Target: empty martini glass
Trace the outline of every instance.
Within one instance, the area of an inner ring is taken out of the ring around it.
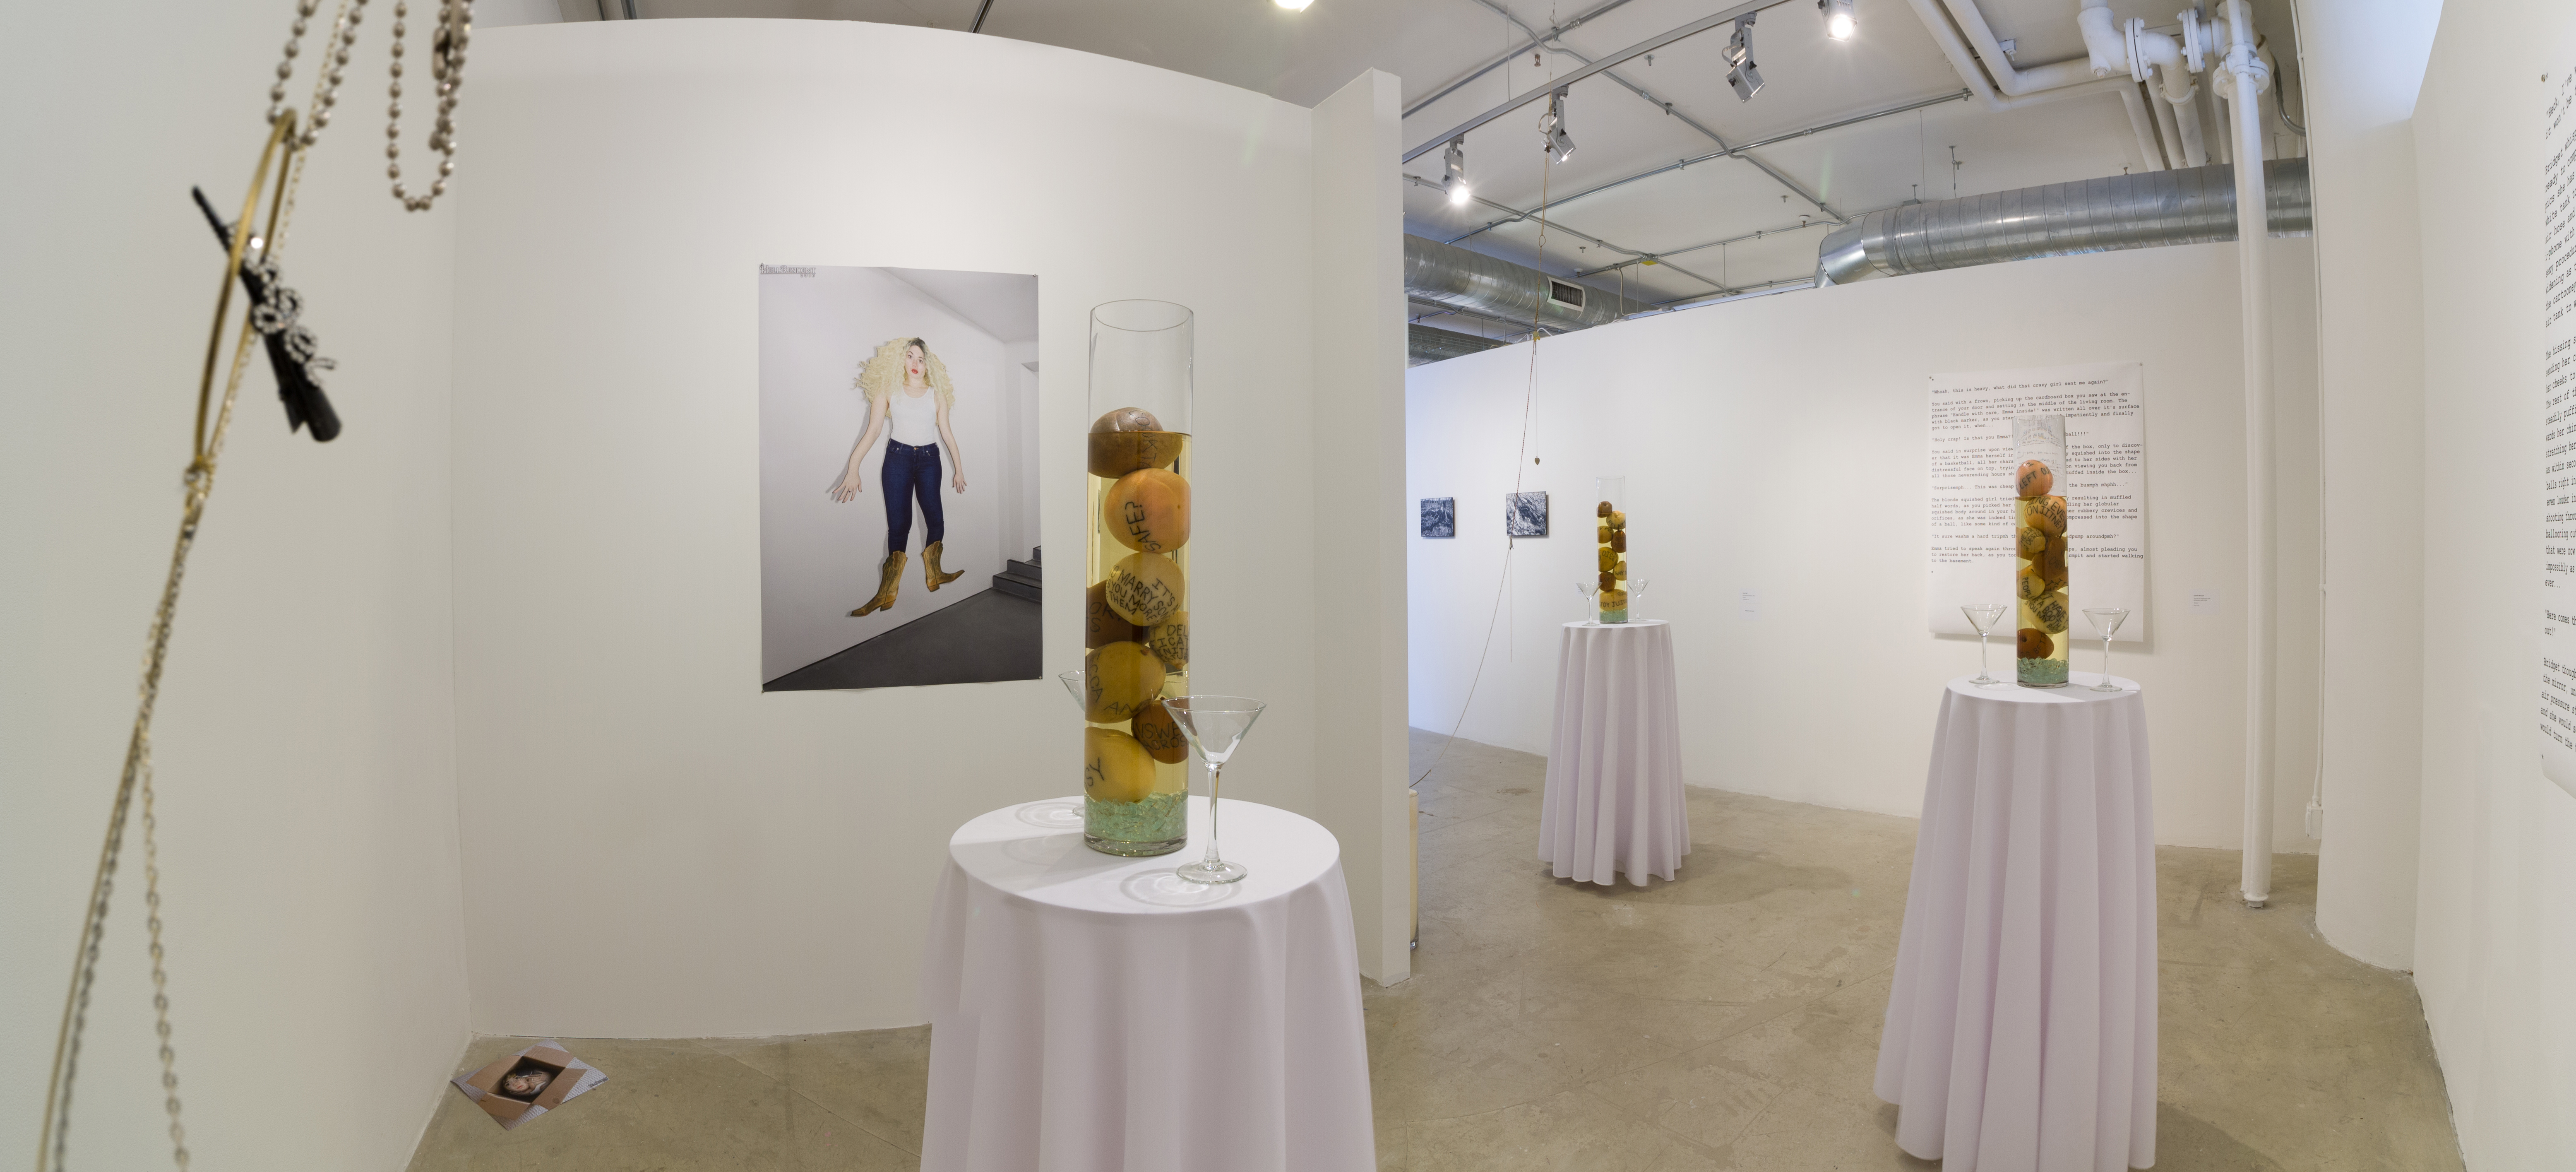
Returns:
[[[1585,601],[1584,613],[1579,621],[1587,623],[1597,623],[1598,613],[1596,600],[1599,589],[1596,578],[1579,579],[1575,585],[1575,590]]]
[[[1240,881],[1249,873],[1243,865],[1222,860],[1218,845],[1219,783],[1221,770],[1257,718],[1266,708],[1266,702],[1244,697],[1212,695],[1193,695],[1163,699],[1163,704],[1207,767],[1210,785],[1208,849],[1204,860],[1175,868],[1180,878],[1203,883],[1220,884]]]
[[[1987,687],[2000,685],[2003,681],[1991,677],[1987,664],[1987,640],[1993,626],[2009,608],[2002,603],[1963,604],[1962,611],[1980,637],[1980,675],[1969,682],[1974,686]]]
[[[1625,587],[1629,595],[1629,608],[1632,621],[1642,621],[1642,615],[1638,608],[1638,604],[1649,584],[1648,579],[1638,578],[1627,582]]]
[[[2130,614],[2125,608],[2087,608],[2083,612],[2103,641],[2102,680],[2090,689],[2099,692],[2115,692],[2125,690],[2111,682],[2108,670],[2108,658],[2112,636]]]

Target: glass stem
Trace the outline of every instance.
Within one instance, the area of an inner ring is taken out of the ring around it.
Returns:
[[[2105,635],[2103,641],[2102,674],[2104,678],[2100,682],[2105,685],[2109,684],[2108,664],[2109,644],[2112,637]]]
[[[1214,867],[1222,862],[1218,846],[1218,792],[1221,766],[1211,763],[1209,767],[1210,775],[1210,837],[1204,865]]]
[[[1990,678],[1988,647],[1988,637],[1986,632],[1980,630],[1980,680]]]

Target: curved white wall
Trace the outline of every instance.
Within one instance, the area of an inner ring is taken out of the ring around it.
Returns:
[[[2565,1167],[2576,1148],[2576,891],[2576,799],[2540,775],[2535,711],[2538,671],[2534,568],[2543,428],[2541,152],[2544,102],[2576,65],[2576,10],[2556,0],[2447,4],[2414,120],[2423,244],[2424,508],[2421,840],[2413,964],[2469,1169],[2482,1172]]]
[[[187,577],[156,720],[161,856],[174,1048],[197,1168],[400,1169],[467,1038],[451,713],[448,446],[452,206],[408,216],[386,194],[379,127],[353,101],[311,157],[281,264],[335,370],[327,383],[346,430],[329,445],[288,433],[265,362],[254,361]],[[0,763],[0,1152],[22,1168],[36,1141],[72,953],[133,716],[138,662],[177,528],[194,401],[224,257],[188,190],[237,208],[268,130],[261,116],[292,5],[224,0],[139,11],[103,4],[13,8],[4,19],[11,67],[0,71],[0,135],[13,169],[0,189],[11,278],[0,291]],[[170,1167],[144,938],[139,830],[130,830],[80,1064],[69,1162],[94,1169]],[[313,1080],[315,1044],[363,1062],[367,1077]],[[381,39],[351,79],[382,77]]]
[[[1598,474],[1629,477],[1633,570],[1651,582],[1642,611],[1676,622],[1687,782],[1844,808],[1917,815],[1941,682],[1976,669],[1975,641],[1925,632],[1927,375],[2120,359],[2145,362],[2151,644],[2117,644],[2113,669],[2147,686],[2160,842],[2231,848],[2241,844],[2244,613],[2243,458],[2234,246],[2220,244],[2065,257],[1895,278],[1692,310],[1573,333],[1541,342],[1523,488],[1552,492],[1559,535],[1522,542],[1491,652],[1462,736],[1535,752],[1547,750],[1560,623],[1576,618],[1593,548],[1580,517]],[[1408,377],[1410,497],[1456,496],[1460,536],[1412,541],[1412,723],[1446,734],[1458,718],[1493,608],[1501,570],[1500,499],[1511,483],[1530,359],[1526,344],[1414,368]],[[2307,239],[2275,239],[2282,582],[2314,581],[2313,307]],[[2299,818],[2314,758],[2314,594],[2285,587],[2280,610],[2279,850],[2312,850]],[[2187,593],[2211,585],[2222,593],[2221,614],[2189,614]],[[1759,616],[1741,616],[1738,595],[1759,594]],[[2077,668],[2092,670],[2097,644],[2078,650]]]
[[[677,20],[514,27],[478,35],[458,211],[455,463],[458,771],[474,1025],[485,1032],[685,1036],[823,1031],[919,1022],[915,985],[930,893],[953,827],[984,809],[1077,790],[1070,703],[1054,681],[847,692],[760,693],[756,266],[763,261],[1034,273],[1041,278],[1040,496],[1046,544],[1065,554],[1047,600],[1049,672],[1078,662],[1080,462],[1088,307],[1115,298],[1167,298],[1197,310],[1199,447],[1195,684],[1280,699],[1228,779],[1228,793],[1319,815],[1343,839],[1369,972],[1400,979],[1406,957],[1377,938],[1384,894],[1399,900],[1400,763],[1374,774],[1329,768],[1318,719],[1314,419],[1330,395],[1399,396],[1391,341],[1383,378],[1310,382],[1313,271],[1327,262],[1393,292],[1397,241],[1318,230],[1395,197],[1392,79],[1370,74],[1316,111],[1146,66],[998,38],[853,22]],[[1365,159],[1356,190],[1327,182],[1341,159]],[[1393,436],[1380,436],[1380,464],[1401,464]]]

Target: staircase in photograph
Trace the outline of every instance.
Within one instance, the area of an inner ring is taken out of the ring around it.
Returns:
[[[1042,547],[1033,547],[1029,560],[1007,559],[1005,570],[992,576],[992,586],[997,591],[1033,602],[1042,601]]]

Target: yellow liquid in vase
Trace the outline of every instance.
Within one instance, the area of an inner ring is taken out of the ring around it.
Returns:
[[[2015,500],[2016,532],[2016,678],[2021,686],[2055,688],[2067,685],[2073,636],[2070,624],[2073,616],[2066,563],[2066,510],[2062,496]]]
[[[1176,852],[1186,840],[1189,748],[1159,699],[1189,695],[1189,585],[1190,439],[1179,433],[1142,433],[1178,446],[1171,462],[1113,477],[1087,475],[1086,597],[1084,610],[1086,687],[1090,704],[1087,723],[1082,752],[1086,844],[1105,853],[1140,856]]]

